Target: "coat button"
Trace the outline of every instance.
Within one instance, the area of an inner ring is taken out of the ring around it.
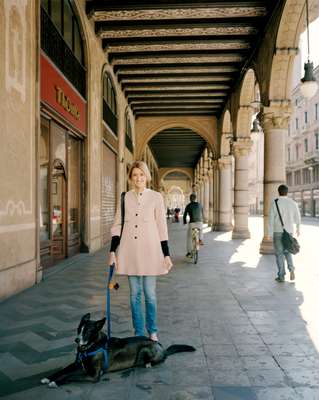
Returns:
[[[137,239],[136,235],[134,238],[135,239]]]
[[[137,226],[139,225],[135,225],[135,228],[139,227]]]
[[[138,216],[138,214],[135,215]]]

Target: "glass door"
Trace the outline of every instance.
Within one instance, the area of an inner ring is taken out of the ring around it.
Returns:
[[[66,183],[64,166],[60,161],[56,161],[53,167],[51,183],[51,195],[52,213],[51,224],[52,250],[53,262],[66,257],[66,217],[65,213],[66,209]]]

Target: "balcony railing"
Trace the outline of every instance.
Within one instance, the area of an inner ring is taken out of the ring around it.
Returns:
[[[85,99],[86,96],[86,70],[77,59],[65,41],[63,37],[59,32],[43,8],[41,8],[41,48],[65,76],[74,86]]]
[[[304,158],[305,165],[306,164],[315,164],[319,163],[319,150],[313,150],[315,151],[305,153]]]
[[[106,123],[111,129],[116,136],[117,134],[117,118],[114,114],[113,112],[104,99],[103,100],[103,119]]]

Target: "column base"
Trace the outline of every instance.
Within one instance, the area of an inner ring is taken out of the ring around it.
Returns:
[[[248,229],[243,229],[241,230],[233,230],[232,235],[232,239],[249,239],[251,237]]]
[[[226,232],[234,230],[233,229],[233,225],[231,224],[223,223],[219,223],[218,225],[217,223],[216,230],[219,231]]]
[[[264,237],[260,245],[259,253],[264,255],[271,254],[275,254],[275,253],[273,245],[273,241],[272,239],[268,237]]]

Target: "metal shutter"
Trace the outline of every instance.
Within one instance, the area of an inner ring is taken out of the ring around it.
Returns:
[[[104,245],[111,239],[110,230],[113,223],[116,209],[116,154],[113,152],[104,144],[103,147],[103,159],[102,182],[102,213],[101,217],[102,231],[102,239]]]

